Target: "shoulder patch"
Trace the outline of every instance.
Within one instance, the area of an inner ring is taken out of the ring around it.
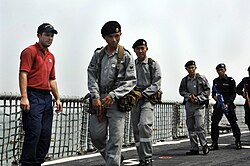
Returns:
[[[233,81],[235,80],[231,77],[228,78],[232,81]]]
[[[152,58],[148,58],[148,63],[149,65],[153,65],[154,61],[155,62]]]

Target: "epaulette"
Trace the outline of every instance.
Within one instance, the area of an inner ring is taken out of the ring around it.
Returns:
[[[151,58],[148,58],[148,63],[151,67],[155,61]]]
[[[96,49],[95,52],[102,49],[103,47],[104,46],[101,47]]]

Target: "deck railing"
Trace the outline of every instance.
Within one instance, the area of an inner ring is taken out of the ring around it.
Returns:
[[[89,115],[86,111],[88,108],[88,101],[84,100],[80,97],[62,97],[61,99],[63,107],[63,112],[60,114],[54,113],[53,125],[51,143],[48,155],[47,156],[47,160],[51,160],[61,158],[78,155],[83,155],[94,149],[91,143],[89,135]],[[16,94],[2,94],[0,97],[0,165],[8,165],[18,163],[20,157],[24,134],[24,132],[22,128],[20,104],[20,96]],[[164,102],[155,106],[154,115],[155,116],[153,128],[153,142],[164,141],[183,138],[188,138],[188,133],[186,127],[184,106],[177,102]],[[123,141],[124,146],[129,146],[134,144],[133,134],[130,113],[127,113],[126,117]],[[242,131],[243,130],[247,130],[247,126],[244,123],[244,112],[243,105],[237,105],[236,112],[238,119],[238,123]],[[205,128],[207,133],[210,134],[211,106],[210,104],[209,107],[205,109]],[[221,122],[221,125],[227,125],[227,121],[224,117]]]

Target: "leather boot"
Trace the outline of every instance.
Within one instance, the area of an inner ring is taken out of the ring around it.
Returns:
[[[237,151],[238,150],[242,149],[241,141],[240,140],[236,140],[235,143]]]
[[[186,155],[199,155],[199,150],[191,150],[187,152],[186,151]]]
[[[145,160],[145,164],[143,165],[148,166],[152,166],[152,160],[153,159],[149,158]]]
[[[122,164],[124,159],[124,157],[125,156],[121,155],[120,164]]]
[[[206,155],[209,153],[209,148],[207,144],[203,146],[203,154]]]
[[[213,141],[211,147],[210,145],[209,150],[212,150],[210,151],[214,150],[218,150],[219,149],[218,146],[218,142],[217,141]]]
[[[140,163],[136,166],[153,166],[152,161],[152,159],[150,158],[148,158],[144,160],[140,160]]]

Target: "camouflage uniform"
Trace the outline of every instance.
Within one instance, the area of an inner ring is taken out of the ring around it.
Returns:
[[[149,60],[146,56],[145,61],[139,62],[137,58],[135,62],[136,64],[137,81],[136,88],[134,89],[142,91],[141,92],[144,97],[139,100],[137,104],[133,109],[131,113],[134,135],[137,151],[139,156],[139,160],[143,161],[148,159],[152,157],[152,128],[154,117],[154,112],[153,114],[154,106],[147,98],[149,96],[153,95],[156,91],[160,89],[161,83],[161,73],[159,64],[157,62],[153,61],[151,71],[148,61]]]
[[[119,99],[133,89],[136,83],[136,79],[134,59],[126,49],[124,52],[124,56],[121,62],[121,67],[118,74],[116,79],[116,67],[117,63],[118,49],[113,53],[115,54],[109,55],[105,50],[102,60],[100,60],[100,53],[101,49],[97,49],[94,54],[88,67],[88,88],[90,92],[92,99],[101,99],[108,95],[109,95],[115,100],[111,107],[106,110],[106,115],[103,122],[98,122],[96,114],[91,114],[90,121],[90,134],[93,145],[100,151],[106,162],[106,166],[111,166],[120,165],[120,160],[122,144],[122,140],[124,132],[124,128],[125,116],[126,113],[119,111],[117,103],[117,99]],[[99,64],[101,62],[101,69],[99,70]]]
[[[180,95],[184,97],[186,113],[186,124],[188,129],[191,146],[191,151],[198,151],[199,149],[198,144],[198,140],[197,135],[199,138],[201,146],[207,146],[207,141],[205,132],[204,127],[204,105],[203,101],[204,101],[208,100],[210,92],[210,86],[205,76],[199,75],[197,72],[194,78],[187,76],[183,78],[180,85],[179,90]],[[189,101],[189,97],[192,93],[193,94],[198,97],[199,101],[198,103],[194,103]]]

